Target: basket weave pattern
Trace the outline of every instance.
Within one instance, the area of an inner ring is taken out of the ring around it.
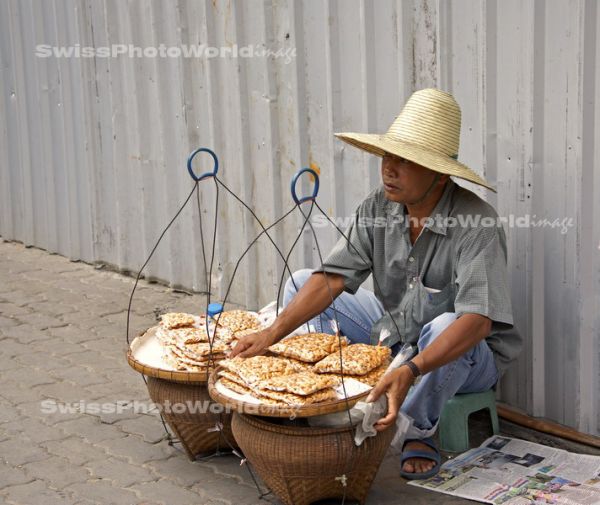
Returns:
[[[388,429],[374,437],[367,438],[359,448],[354,445],[354,428],[322,428],[286,426],[271,423],[261,418],[239,414],[235,412],[233,416],[232,429],[239,446],[267,486],[287,505],[306,505],[322,499],[343,497],[345,492],[346,499],[364,503],[374,478],[394,435],[394,427]],[[346,488],[342,485],[345,476]]]
[[[223,413],[213,413],[208,409],[195,412],[169,413],[164,411],[163,416],[165,420],[181,442],[190,460],[195,460],[197,456],[212,452],[218,449],[228,449],[230,443],[233,447],[237,447],[231,429],[231,414]],[[162,405],[166,403],[175,404],[200,404],[206,406],[214,404],[209,395],[205,384],[191,384],[177,383],[148,376],[147,381],[148,392],[153,402]],[[211,431],[219,421],[224,425],[221,437],[218,431]],[[224,439],[228,440],[229,444]]]

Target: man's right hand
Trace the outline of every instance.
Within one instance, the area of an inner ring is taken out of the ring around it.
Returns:
[[[240,356],[241,357],[249,357],[263,354],[269,346],[273,344],[278,340],[276,336],[270,328],[246,335],[240,338],[231,352],[230,357]]]

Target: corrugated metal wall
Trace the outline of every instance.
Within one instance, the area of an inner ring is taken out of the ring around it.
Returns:
[[[433,85],[453,92],[463,109],[460,158],[498,186],[498,195],[484,194],[503,215],[572,218],[574,225],[563,235],[558,228],[508,228],[511,280],[516,319],[528,342],[516,369],[503,380],[501,395],[507,402],[590,433],[600,434],[599,407],[600,375],[600,184],[599,123],[600,11],[595,0],[311,1],[53,1],[0,1],[0,199],[0,235],[84,261],[109,263],[125,270],[138,270],[161,231],[193,186],[184,166],[187,154],[196,146],[212,146],[220,156],[223,180],[269,224],[292,206],[287,184],[300,166],[318,166],[322,177],[320,204],[332,215],[345,217],[377,181],[377,160],[333,140],[333,131],[385,131],[412,90]],[[205,285],[196,208],[190,205],[167,235],[147,270],[149,276],[201,292]],[[36,58],[36,45],[98,47],[120,44],[158,47],[162,42],[166,47],[200,44],[217,47],[251,46],[282,52],[282,57],[114,58]],[[221,190],[215,283],[223,290],[230,278],[234,263],[259,228],[231,197]],[[263,239],[242,264],[234,286],[234,299],[253,308],[273,298],[282,266],[270,244]],[[215,192],[213,182],[200,184],[205,234],[211,236]],[[316,255],[308,230],[292,256],[292,268],[316,264]],[[298,231],[302,217],[294,213],[272,235],[287,251]],[[336,238],[330,229],[318,229],[322,250],[327,250]]]

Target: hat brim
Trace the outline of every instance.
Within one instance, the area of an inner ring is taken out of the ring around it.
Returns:
[[[461,178],[482,186],[495,192],[497,191],[486,181],[466,165],[450,157],[424,148],[412,143],[390,138],[386,135],[354,133],[335,133],[334,135],[341,140],[362,150],[381,157],[387,153],[407,159],[436,172]]]

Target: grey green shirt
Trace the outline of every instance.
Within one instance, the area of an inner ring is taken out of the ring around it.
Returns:
[[[483,314],[492,320],[492,333],[485,339],[493,352],[498,370],[502,373],[521,350],[522,338],[514,327],[507,277],[507,255],[505,234],[494,209],[475,194],[449,180],[439,201],[414,245],[410,243],[408,220],[404,205],[387,200],[381,187],[372,192],[359,206],[346,233],[348,240],[342,236],[318,271],[336,273],[345,277],[345,290],[353,294],[372,272],[375,294],[388,312],[373,327],[370,340],[375,344],[378,340],[381,329],[386,328],[392,333],[389,345],[399,342],[416,343],[423,326],[444,312]]]

